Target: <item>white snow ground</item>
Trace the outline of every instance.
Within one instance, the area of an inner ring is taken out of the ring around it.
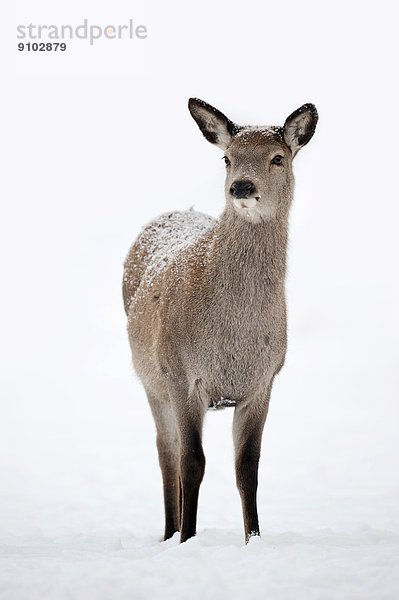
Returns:
[[[157,463],[152,420],[139,381],[131,379],[127,343],[120,338],[120,349],[127,353],[101,381],[66,382],[57,388],[56,381],[25,380],[22,394],[9,382],[9,397],[1,425],[2,487],[0,510],[0,598],[7,600],[103,599],[224,598],[322,599],[395,599],[399,593],[398,553],[399,543],[397,464],[397,414],[391,365],[370,364],[370,349],[344,327],[312,332],[304,322],[291,331],[287,365],[276,382],[264,438],[259,487],[259,507],[263,536],[244,547],[240,504],[234,481],[231,436],[231,409],[208,413],[205,432],[206,473],[201,492],[197,537],[180,546],[177,536],[165,543],[159,542],[163,527],[160,474]],[[115,344],[115,335],[104,333],[104,343]],[[34,390],[38,397],[32,404],[28,390]],[[370,378],[367,382],[363,376],[366,361]]]

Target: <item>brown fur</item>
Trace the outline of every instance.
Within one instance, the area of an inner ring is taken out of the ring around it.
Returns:
[[[268,128],[237,127],[221,113],[202,101],[191,99],[189,108],[205,137],[222,148],[230,162],[226,178],[226,206],[218,221],[192,211],[164,215],[147,226],[133,245],[126,260],[123,291],[133,363],[146,391],[157,428],[157,443],[164,484],[165,514],[165,540],[180,529],[182,542],[195,534],[198,495],[205,464],[201,441],[203,419],[208,408],[224,399],[234,405],[233,433],[236,455],[236,475],[243,506],[245,538],[259,533],[256,503],[257,473],[263,427],[266,419],[273,379],[283,365],[286,351],[286,324],[285,283],[288,218],[294,183],[291,165],[293,154],[311,138],[317,121],[317,114],[313,105],[305,105],[288,118],[284,127]],[[255,190],[253,197],[234,199],[230,189],[233,182],[250,180]],[[166,241],[180,237],[185,243],[170,254]],[[281,165],[272,162],[276,155],[284,157]],[[193,227],[197,233],[189,240]],[[248,202],[257,205],[246,208]]]

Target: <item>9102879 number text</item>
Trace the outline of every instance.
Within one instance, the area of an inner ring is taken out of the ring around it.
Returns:
[[[35,42],[31,43],[31,42],[25,43],[18,43],[18,51],[37,51],[41,52],[46,51],[66,51],[66,43],[52,42],[46,42],[48,43],[41,42],[39,43]]]

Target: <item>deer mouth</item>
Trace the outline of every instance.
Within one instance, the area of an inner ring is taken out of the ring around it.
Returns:
[[[237,199],[239,198],[234,198],[233,202],[235,207],[238,209],[252,209],[256,207],[259,201],[259,197],[257,196],[255,197],[243,198]]]

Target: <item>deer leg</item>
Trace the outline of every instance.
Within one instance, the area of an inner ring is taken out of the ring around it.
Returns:
[[[253,405],[245,403],[236,405],[233,421],[233,434],[235,449],[236,482],[241,497],[244,522],[245,539],[246,544],[251,536],[260,535],[257,507],[258,466],[260,454],[262,433],[268,410],[268,396],[267,401]]]
[[[164,541],[173,536],[175,532],[180,530],[179,487],[180,489],[179,476],[179,462],[180,458],[178,429],[173,408],[169,399],[160,401],[152,395],[148,393],[147,394],[157,429],[157,446],[160,466],[162,472],[165,516],[165,520]]]
[[[181,541],[182,543],[196,534],[197,509],[198,505],[199,489],[203,478],[205,467],[205,459],[202,447],[200,431],[194,426],[187,429],[182,441],[182,445],[180,467],[182,490]]]
[[[180,475],[179,473],[179,532],[181,529],[182,509],[182,487]]]
[[[202,446],[202,428],[204,416],[208,405],[201,400],[195,389],[192,395],[179,396],[176,405],[176,414],[180,438],[180,476],[181,494],[180,498],[181,508],[181,516],[180,527],[181,537],[179,541],[183,542],[196,534],[196,527],[199,489],[203,478],[205,467],[205,458]]]

